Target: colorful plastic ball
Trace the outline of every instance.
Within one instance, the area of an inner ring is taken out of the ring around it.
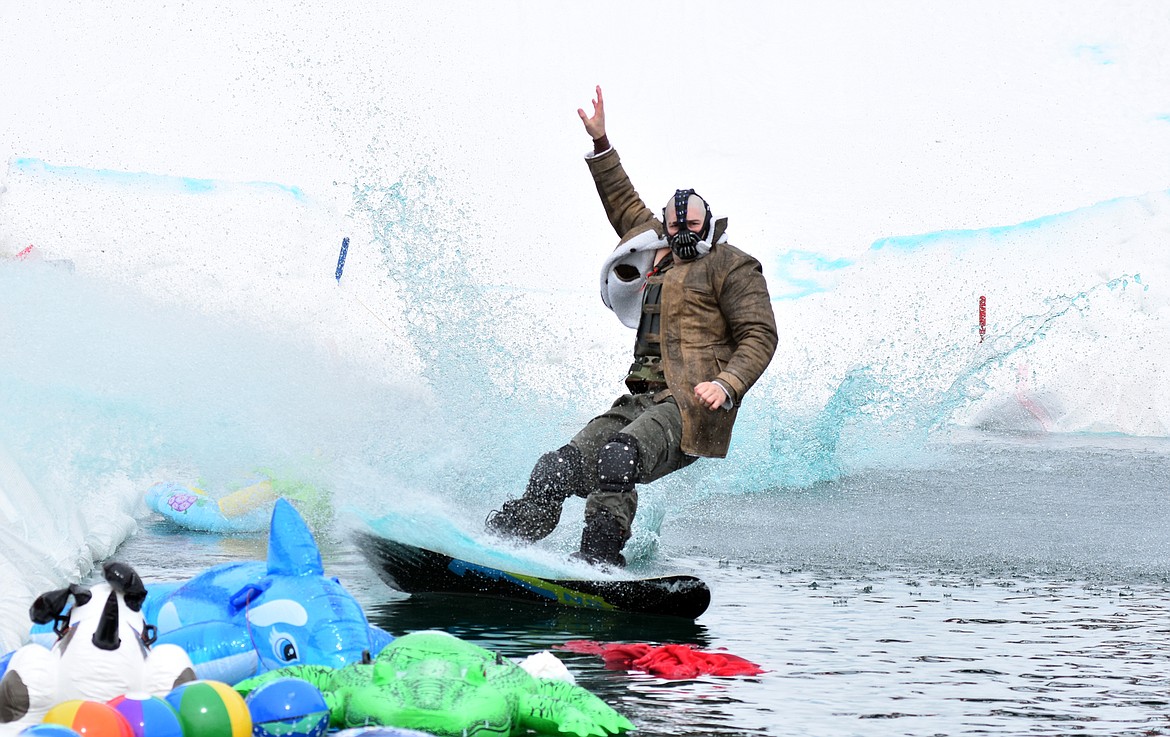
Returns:
[[[84,737],[134,737],[133,731],[124,717],[113,708],[103,703],[85,700],[70,700],[56,705],[46,713],[42,722],[66,726]]]
[[[198,680],[183,684],[168,693],[165,699],[177,712],[185,734],[200,737],[250,737],[252,730],[252,722],[248,708],[242,696],[228,685],[222,682],[207,680]]]
[[[145,693],[129,693],[110,700],[107,704],[123,715],[132,728],[135,737],[185,737],[178,714],[170,704],[161,698]]]
[[[326,734],[330,720],[329,708],[321,692],[312,684],[296,678],[281,678],[269,682],[252,691],[246,700],[253,721],[253,736],[258,737],[320,737]]]
[[[49,724],[43,723],[30,726],[18,733],[19,736],[52,737],[80,737],[78,733],[72,729],[59,724]]]

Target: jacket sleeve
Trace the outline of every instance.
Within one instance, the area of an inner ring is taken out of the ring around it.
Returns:
[[[770,298],[760,263],[751,257],[737,263],[724,281],[719,297],[720,310],[727,322],[736,347],[727,363],[715,378],[726,383],[736,394],[735,400],[741,399],[767,368],[775,352],[778,342],[778,333]]]
[[[608,218],[618,235],[623,238],[637,227],[654,220],[656,230],[661,234],[661,226],[654,214],[641,199],[621,164],[620,159],[615,149],[611,149],[596,156],[587,158],[587,162],[600,198]]]

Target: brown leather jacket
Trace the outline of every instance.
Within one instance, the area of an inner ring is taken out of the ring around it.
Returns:
[[[661,304],[661,342],[664,370],[670,391],[681,411],[683,424],[682,451],[688,454],[706,457],[726,457],[740,401],[769,364],[779,341],[773,312],[760,262],[732,245],[716,243],[708,254],[691,262],[679,262],[665,272]],[[623,242],[651,228],[662,233],[662,223],[640,198],[621,165],[616,149],[586,159],[608,218]],[[717,379],[733,391],[734,408],[711,410],[701,405],[693,393],[696,384]]]

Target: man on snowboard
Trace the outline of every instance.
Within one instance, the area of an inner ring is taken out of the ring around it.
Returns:
[[[597,87],[593,116],[577,110],[595,146],[586,159],[607,216],[621,240],[604,265],[601,278],[602,300],[627,327],[636,329],[633,363],[625,380],[629,393],[618,398],[610,409],[590,421],[569,443],[538,458],[522,498],[507,501],[487,518],[488,531],[533,542],[548,536],[558,524],[564,503],[571,494],[586,498],[585,524],[577,556],[593,564],[625,566],[621,550],[630,536],[637,505],[636,483],[649,483],[704,457],[725,458],[740,402],[768,365],[777,345],[777,328],[760,262],[726,242],[727,219],[713,220],[708,204],[691,189],[677,190],[657,216],[639,197],[606,136],[602,91]]]

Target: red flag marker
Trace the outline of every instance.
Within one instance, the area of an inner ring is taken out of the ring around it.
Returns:
[[[980,296],[979,299],[978,318],[979,326],[979,335],[981,344],[984,340],[986,329],[986,296]]]

